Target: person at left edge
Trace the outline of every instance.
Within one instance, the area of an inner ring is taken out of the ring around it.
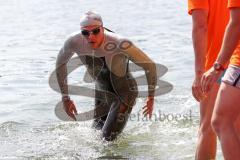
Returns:
[[[76,120],[77,111],[75,106],[68,93],[67,73],[67,69],[66,65],[75,52],[80,58],[82,62],[87,68],[88,73],[92,76],[95,81],[96,88],[95,95],[95,109],[100,104],[102,104],[103,110],[109,108],[107,115],[95,118],[92,126],[102,131],[102,137],[106,140],[110,141],[115,139],[119,133],[121,133],[127,121],[128,116],[121,120],[118,119],[121,114],[129,115],[135,103],[138,94],[137,89],[137,83],[129,71],[128,66],[129,60],[141,67],[145,70],[148,86],[148,95],[146,105],[142,108],[144,116],[148,115],[150,119],[151,117],[153,109],[155,87],[157,82],[156,65],[148,56],[128,39],[110,31],[108,29],[104,28],[102,19],[100,15],[94,12],[89,11],[81,18],[80,23],[81,31],[70,36],[66,41],[59,53],[56,64],[56,70],[58,83],[62,94],[62,100],[66,113],[71,117]],[[98,90],[102,90],[107,91],[105,95],[101,95]],[[115,99],[112,99],[107,93],[111,93]],[[130,89],[134,87],[134,91]]]

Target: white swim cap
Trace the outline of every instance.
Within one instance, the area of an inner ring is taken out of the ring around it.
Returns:
[[[84,14],[84,15],[80,20],[80,26],[83,27],[95,25],[100,26],[104,25],[103,24],[102,19],[100,15],[94,12],[90,11],[88,11],[88,12]]]

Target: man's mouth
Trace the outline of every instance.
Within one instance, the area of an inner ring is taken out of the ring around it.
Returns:
[[[96,42],[91,41],[88,43],[93,44]]]

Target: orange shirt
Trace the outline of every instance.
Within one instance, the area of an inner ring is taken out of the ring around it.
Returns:
[[[240,40],[238,44],[238,45],[235,50],[231,58],[230,63],[231,64],[235,65],[240,66]],[[228,3],[228,8],[236,7],[240,7],[240,0],[229,0]],[[240,31],[240,28],[239,29]]]
[[[227,26],[229,19],[229,11],[227,7],[228,3],[227,0],[188,0],[188,13],[191,14],[194,9],[204,9],[208,10],[208,26],[207,37],[208,35],[207,42],[207,49],[206,58],[205,69],[207,70],[211,68],[216,59],[221,48],[222,43],[226,26]],[[236,0],[234,1],[238,1],[240,0]]]

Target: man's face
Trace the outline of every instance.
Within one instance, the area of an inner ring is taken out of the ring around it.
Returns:
[[[101,47],[100,46],[103,41],[104,37],[104,30],[102,26],[85,26],[87,27],[82,27],[81,30],[82,35],[87,39],[88,43],[90,43],[91,47],[94,49],[99,48],[97,47]]]

